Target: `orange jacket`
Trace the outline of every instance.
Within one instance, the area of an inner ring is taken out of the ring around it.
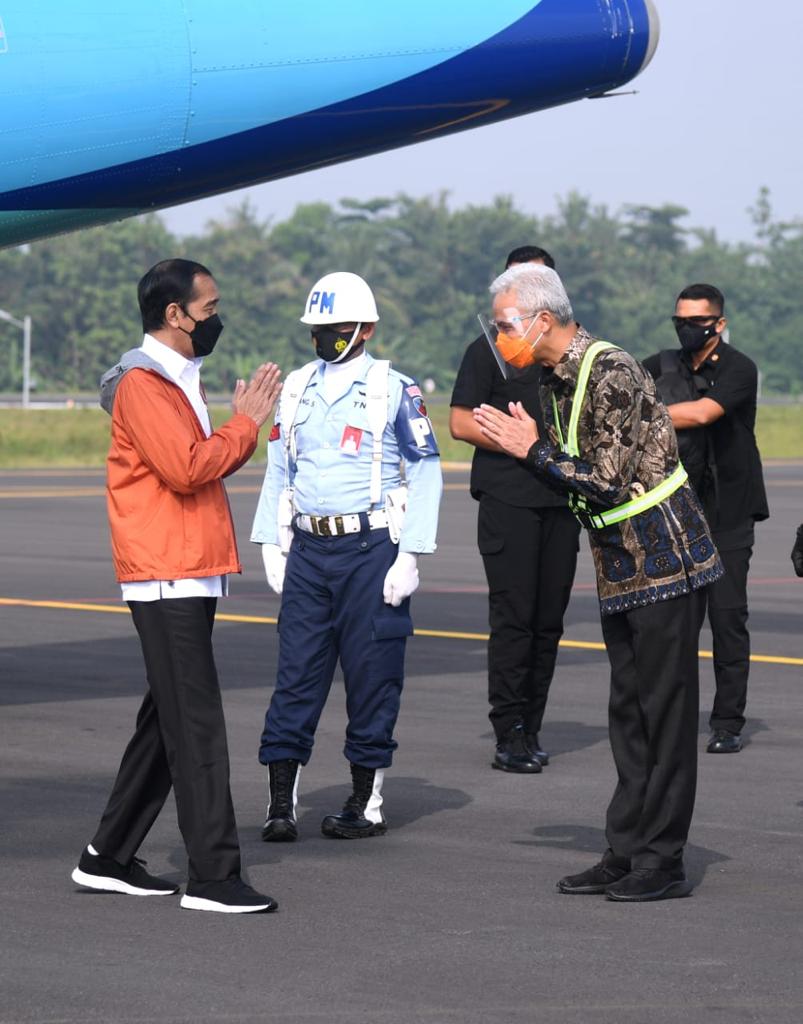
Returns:
[[[241,572],[230,509],[222,478],[236,471],[254,452],[258,438],[258,426],[250,417],[238,413],[207,438],[185,394],[178,386],[151,369],[132,368],[122,375],[113,394],[111,444],[107,462],[107,501],[114,563],[119,582],[191,578]]]

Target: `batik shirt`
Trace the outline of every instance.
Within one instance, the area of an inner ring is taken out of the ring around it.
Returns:
[[[561,492],[584,496],[592,513],[612,508],[650,491],[671,475],[679,463],[676,435],[665,406],[657,398],[653,379],[634,358],[617,347],[600,352],[593,363],[578,424],[578,458],[562,452],[553,409],[554,394],[564,439],[567,432],[581,360],[594,339],[580,327],[559,363],[542,377],[541,396],[547,435],[532,446],[525,460],[539,476]],[[680,596],[710,584],[724,573],[700,504],[687,482],[661,503],[616,525],[588,531],[596,572],[601,613],[612,614]]]

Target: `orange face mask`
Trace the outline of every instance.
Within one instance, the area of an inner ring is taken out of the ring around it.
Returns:
[[[543,331],[532,343],[526,339],[529,331],[519,336],[499,332],[494,342],[497,349],[504,360],[517,369],[525,369],[535,363],[535,348],[543,336]]]

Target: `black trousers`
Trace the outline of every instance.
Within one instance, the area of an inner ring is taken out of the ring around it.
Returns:
[[[733,536],[713,534],[725,569],[725,575],[708,588],[708,617],[712,633],[716,692],[710,719],[711,729],[724,729],[737,734],[741,732],[745,722],[744,712],[746,705],[750,658],[750,639],[748,628],[747,580],[752,550],[752,523],[747,538]],[[741,545],[732,547],[732,540],[741,540]]]
[[[484,494],[479,503],[478,524],[478,547],[482,556],[489,589],[488,691],[491,708],[489,716],[497,737],[501,738],[517,721],[522,721],[527,733],[538,733],[541,727],[563,627],[563,618],[569,599],[574,578],[579,544],[579,524],[567,508],[518,508]]]
[[[695,799],[697,764],[697,733],[699,704],[698,641],[704,610],[704,595],[698,592],[602,618],[602,630],[611,667],[609,714],[610,742],[619,780],[607,811],[606,838],[615,856],[629,861],[632,867],[665,868],[681,865]]]
[[[189,878],[199,881],[221,880],[240,873],[240,852],[229,782],[229,763],[224,716],[211,640],[216,604],[215,598],[194,597],[129,603],[144,655],[149,689],[138,713],[135,731],[125,751],[109,801],[92,844],[97,851],[126,865],[134,856],[174,787],[178,822],[189,857]]]

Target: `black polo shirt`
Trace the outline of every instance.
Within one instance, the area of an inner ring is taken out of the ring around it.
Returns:
[[[761,461],[755,438],[758,375],[756,366],[751,359],[721,340],[715,349],[695,372],[698,382],[697,395],[715,400],[724,410],[724,415],[706,428],[688,428],[707,430],[712,442],[717,481],[717,508],[711,518],[711,527],[716,531],[728,531],[747,523],[767,519],[769,514]],[[646,368],[656,380],[660,374],[660,354],[645,360]],[[681,360],[691,369],[691,355],[681,352]]]
[[[540,435],[544,436],[545,432],[539,397],[541,370],[538,366],[530,367],[512,380],[505,380],[484,336],[480,336],[468,346],[458,371],[451,399],[451,405],[472,409],[484,403],[506,412],[509,402],[521,402],[526,411],[536,419]],[[522,462],[505,454],[475,447],[472,463],[470,488],[472,496],[478,500],[486,494],[515,507],[567,507],[566,498],[545,486]]]

